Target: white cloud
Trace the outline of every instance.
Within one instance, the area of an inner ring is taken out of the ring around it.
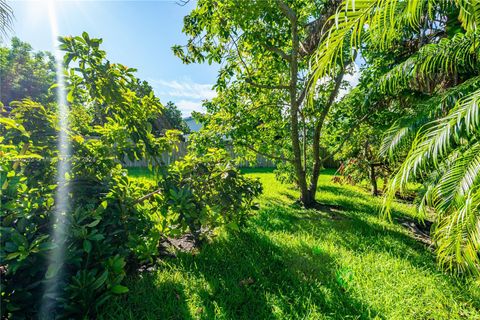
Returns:
[[[202,106],[203,100],[210,100],[216,97],[216,92],[212,89],[213,85],[211,84],[203,84],[194,82],[190,79],[178,80],[148,79],[148,81],[153,88],[156,94],[164,104],[168,101],[173,101],[181,111],[184,117],[190,116],[192,111],[197,111],[201,112],[204,111]]]
[[[187,117],[187,116],[191,115],[192,111],[203,112],[204,112],[204,110],[202,106],[202,101],[182,100],[180,100],[175,102],[175,103],[180,110],[181,110],[183,117]]]
[[[193,82],[190,80],[181,81],[173,80],[169,81],[155,79],[157,80],[149,80],[149,83],[154,87],[157,94],[161,96],[166,96],[178,98],[194,99],[199,100],[212,99],[216,96],[216,92],[212,88],[212,84],[202,84]]]

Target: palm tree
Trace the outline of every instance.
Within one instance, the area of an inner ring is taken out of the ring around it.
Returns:
[[[331,19],[335,21],[318,48],[312,64],[315,81],[334,71],[334,66],[340,61],[344,46],[349,44],[353,51],[365,48],[385,48],[397,41],[405,29],[418,31],[418,50],[379,79],[381,84],[377,89],[385,94],[398,95],[404,89],[418,90],[428,88],[429,98],[418,104],[416,116],[398,120],[387,133],[382,149],[385,154],[394,155],[398,149],[408,147],[409,151],[401,166],[391,180],[386,198],[386,214],[397,191],[405,189],[409,181],[420,180],[428,183],[428,188],[423,198],[421,209],[427,206],[434,209],[437,218],[433,232],[439,262],[449,270],[480,273],[480,91],[479,46],[480,0],[410,0],[406,1],[388,0],[344,0],[343,4]],[[442,22],[446,27],[442,35],[430,31]],[[457,28],[453,32],[451,27],[456,24]]]
[[[4,36],[6,35],[7,31],[11,28],[13,17],[13,12],[11,8],[7,3],[6,0],[0,0],[0,33]]]

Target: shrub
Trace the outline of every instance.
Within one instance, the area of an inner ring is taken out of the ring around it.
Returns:
[[[9,113],[0,106],[0,237],[1,318],[33,318],[49,311],[48,317],[91,318],[112,295],[127,293],[128,289],[122,284],[127,272],[136,270],[139,264],[155,262],[160,238],[190,231],[199,237],[202,227],[211,229],[224,224],[234,228],[244,222],[249,209],[253,206],[253,199],[261,190],[259,183],[245,178],[228,162],[226,154],[214,150],[203,156],[190,156],[167,169],[159,186],[152,182],[130,179],[120,162],[126,155],[133,158],[146,157],[153,165],[161,153],[169,150],[175,141],[176,133],[167,131],[164,136],[155,138],[148,123],[162,108],[157,98],[152,95],[139,98],[125,83],[134,78],[128,68],[105,61],[104,52],[98,49],[99,39],[91,39],[85,34],[81,37],[63,39],[68,59],[78,60],[80,68],[69,71],[70,89],[69,94],[70,108],[81,108],[85,105],[94,105],[93,109],[85,109],[81,112],[93,112],[96,117],[78,117],[68,132],[72,153],[66,160],[70,167],[66,179],[69,206],[62,215],[54,214],[58,204],[55,200],[57,167],[59,160],[57,148],[58,130],[55,106],[44,106],[29,100],[12,104],[13,110]],[[52,234],[62,234],[56,239]]]
[[[245,223],[248,215],[257,205],[252,201],[263,191],[260,181],[249,179],[242,175],[230,159],[226,151],[219,149],[209,149],[205,155],[188,154],[182,161],[175,162],[169,169],[165,179],[161,183],[163,192],[165,210],[177,217],[178,231],[183,232],[190,231],[198,242],[202,229],[211,229],[223,225],[236,230]]]
[[[70,208],[65,216],[65,237],[57,241],[51,237],[52,230],[59,227],[54,212],[56,204],[54,194],[57,187],[55,180],[57,158],[55,144],[57,133],[55,129],[56,120],[53,111],[33,102],[26,100],[15,105],[10,115],[1,117],[0,131],[2,139],[0,146],[1,160],[0,164],[1,206],[1,235],[0,250],[1,264],[2,316],[31,317],[41,311],[42,305],[56,303],[59,312],[65,316],[91,315],[112,295],[126,292],[127,288],[121,285],[125,272],[127,260],[136,260],[135,251],[128,239],[133,237],[144,238],[150,236],[151,218],[133,204],[142,195],[144,186],[128,179],[126,172],[111,154],[105,153],[108,147],[101,139],[87,141],[71,133],[73,153],[68,183],[71,192],[69,198]],[[59,246],[65,246],[64,256],[61,262],[48,264],[53,249]],[[59,290],[59,294],[44,292],[46,288]],[[59,301],[51,301],[52,296]]]

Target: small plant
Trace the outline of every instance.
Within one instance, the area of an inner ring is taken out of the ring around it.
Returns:
[[[189,232],[193,235],[198,245],[203,231],[211,230],[222,225],[237,231],[246,221],[252,209],[256,209],[255,198],[262,192],[262,187],[259,181],[254,180],[244,177],[229,159],[227,152],[220,149],[209,149],[205,155],[200,156],[192,154],[187,155],[183,160],[175,162],[164,175],[160,182],[160,192],[156,193],[160,210],[173,219],[171,227],[166,233],[172,235],[177,235]]]

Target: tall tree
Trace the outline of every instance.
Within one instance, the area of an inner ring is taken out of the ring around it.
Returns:
[[[184,120],[183,120],[181,111],[179,109],[172,101],[168,101],[165,105],[165,109],[163,112],[164,115],[168,121],[171,129],[176,129],[181,131],[185,134],[186,134],[190,133],[190,129]]]
[[[14,101],[18,101],[22,99],[28,98],[44,104],[55,101],[54,95],[48,90],[55,82],[55,64],[54,57],[48,52],[34,52],[30,45],[15,37],[11,41],[11,47],[0,47],[0,72],[1,76],[0,87],[0,99],[3,104],[7,105]]]
[[[184,32],[189,38],[187,46],[174,46],[174,53],[186,63],[203,62],[214,62],[223,64],[216,83],[218,97],[206,105],[210,118],[205,130],[210,134],[218,132],[217,137],[225,135],[230,138],[237,152],[242,153],[252,152],[274,159],[280,167],[289,170],[300,190],[300,200],[307,207],[314,206],[318,177],[323,164],[332,154],[322,157],[322,130],[342,85],[345,72],[345,66],[337,68],[334,73],[315,84],[315,94],[310,101],[306,99],[307,88],[311,80],[308,75],[309,60],[324,31],[332,22],[327,19],[336,9],[340,1],[298,0],[283,1],[279,0],[243,1],[239,0],[200,0],[196,7],[184,20]],[[347,58],[352,53],[345,52]]]

